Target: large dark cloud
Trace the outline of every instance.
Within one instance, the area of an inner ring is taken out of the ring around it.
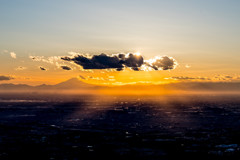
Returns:
[[[0,76],[0,81],[8,80],[15,79],[13,77],[7,76]]]
[[[83,69],[116,69],[117,71],[121,71],[124,67],[130,68],[135,71],[143,70],[141,67],[144,65],[155,70],[164,70],[173,69],[176,65],[176,61],[172,58],[165,56],[159,58],[155,58],[155,59],[150,61],[146,60],[145,62],[144,58],[141,55],[129,53],[130,54],[123,54],[107,55],[103,53],[99,55],[88,56],[84,55],[78,55],[67,57],[63,57],[60,59],[67,61],[71,61],[83,67]]]
[[[118,68],[122,68],[123,66],[122,62],[120,62],[120,59],[116,56],[108,56],[105,54],[101,54],[99,55],[94,55],[94,56],[90,58],[83,56],[85,55],[80,55],[73,57],[75,58],[63,57],[62,59],[67,61],[71,61],[75,62],[75,63],[80,65],[85,69],[101,69]]]

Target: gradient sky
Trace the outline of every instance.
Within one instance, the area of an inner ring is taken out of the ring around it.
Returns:
[[[89,76],[111,76],[120,77],[116,81],[130,76],[126,73],[107,73],[99,74],[103,71],[98,71],[94,73],[83,72],[77,69],[70,71],[65,71],[43,62],[34,62],[29,59],[29,56],[43,56],[47,57],[56,56],[63,56],[70,52],[97,54],[104,53],[110,54],[117,53],[140,52],[144,57],[149,58],[159,55],[167,55],[173,57],[178,61],[179,65],[176,70],[168,71],[155,71],[151,73],[128,73],[140,81],[148,81],[152,79],[158,79],[155,81],[160,81],[165,78],[176,76],[201,77],[232,76],[235,80],[239,79],[240,57],[240,22],[239,18],[240,14],[240,0],[234,0],[135,0],[123,0],[119,1],[113,0],[91,0],[87,1],[79,0],[43,0],[39,1],[27,0],[0,0],[0,65],[0,75],[13,76],[15,79],[9,81],[21,83],[37,84],[46,83],[56,83],[78,75]],[[39,65],[48,68],[47,72],[40,70]],[[16,68],[20,67],[27,68],[22,70]],[[17,56],[14,58],[13,53]],[[191,66],[186,68],[186,65]]]

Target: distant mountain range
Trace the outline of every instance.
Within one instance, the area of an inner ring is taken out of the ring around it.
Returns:
[[[24,84],[14,84],[10,83],[4,84],[0,84],[0,90],[69,90],[67,89],[71,90],[86,89],[96,89],[99,87],[97,86],[85,83],[81,81],[76,78],[73,78],[66,81],[59,83],[55,85],[48,85],[44,84],[36,86],[32,86]]]
[[[32,86],[24,84],[13,84],[9,83],[7,84],[0,84],[0,91],[11,91],[15,90],[26,91],[31,90],[29,91],[35,90],[33,91],[54,90],[86,90],[105,89],[116,90],[120,89],[131,90],[152,90],[150,89],[157,90],[173,90],[194,91],[239,91],[240,93],[240,83],[238,82],[232,83],[234,82],[188,82],[174,83],[157,85],[143,84],[126,85],[120,86],[99,86],[83,82],[76,78],[73,78],[66,81],[59,83],[55,85],[48,85],[44,84],[36,86]]]

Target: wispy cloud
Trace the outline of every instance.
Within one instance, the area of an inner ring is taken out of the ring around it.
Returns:
[[[51,64],[55,64],[57,62],[62,58],[57,56],[46,57],[46,58],[43,56],[30,56],[28,57],[34,61],[43,62]]]
[[[234,75],[236,76],[224,75],[216,75],[214,78],[214,80],[221,81],[234,81],[239,80],[239,76]]]
[[[3,53],[8,53],[8,50],[3,50]]]
[[[1,75],[0,77],[0,81],[9,80],[16,79],[10,76],[7,76]]]
[[[180,80],[211,80],[211,78],[205,77],[196,77],[182,76],[173,76],[175,77],[164,78],[167,79]]]
[[[191,66],[187,64],[186,63],[185,68],[191,68]]]
[[[27,67],[19,66],[16,68],[14,69],[18,71],[19,71],[27,69]]]
[[[70,63],[65,64],[67,63],[61,59],[61,56],[52,56],[48,57],[40,56],[29,56],[29,58],[33,61],[38,62],[42,62],[50,64],[55,66],[60,69],[68,70],[72,70],[76,67],[71,67],[67,65],[74,65],[71,63]],[[79,68],[79,65],[73,64],[75,65],[73,66],[78,66]]]
[[[79,74],[79,78],[85,80],[86,78],[84,76],[80,75]]]
[[[230,82],[239,81],[240,77],[239,79],[240,76],[234,75],[236,76],[224,75],[215,75],[217,76],[209,77],[203,77],[199,76],[195,77],[185,76],[175,76],[166,78],[164,79],[169,79],[181,81],[204,81],[219,82]]]

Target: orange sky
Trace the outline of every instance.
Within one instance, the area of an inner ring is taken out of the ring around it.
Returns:
[[[195,1],[181,0],[163,1],[157,0],[149,1],[145,0],[119,1],[70,1],[28,1],[24,0],[20,2],[2,1],[0,7],[0,19],[1,23],[0,28],[0,76],[2,76],[0,83],[21,83],[33,85],[46,84],[55,84],[76,77],[82,76],[81,80],[90,83],[105,85],[118,85],[132,83],[165,83],[183,81],[228,81],[239,81],[240,74],[239,70],[240,66],[240,60],[239,56],[240,50],[240,23],[239,19],[240,11],[239,9],[240,1],[220,1],[216,0],[208,1]],[[124,71],[94,70],[90,71],[84,70],[78,65],[64,61],[59,60],[59,57],[77,53],[82,54],[97,55],[104,53],[109,55],[121,53],[137,53],[138,51],[145,59],[149,59],[159,56],[166,55],[172,57],[179,63],[175,70],[145,71],[129,71],[128,69]],[[64,65],[71,67],[73,70],[64,70],[60,68]],[[39,57],[34,61],[29,57]]]
[[[13,64],[16,63],[24,64],[19,66],[15,65],[15,67],[9,68],[11,74],[7,74],[7,72],[3,75],[7,75],[13,77],[14,79],[6,81],[0,81],[0,83],[21,83],[33,85],[48,84],[56,84],[67,80],[74,77],[77,77],[81,80],[87,83],[102,85],[113,85],[136,84],[158,84],[171,83],[185,81],[218,82],[218,81],[235,82],[240,80],[240,77],[235,70],[223,70],[220,65],[218,66],[210,66],[213,68],[208,69],[209,65],[201,65],[192,63],[188,64],[179,62],[176,68],[172,70],[146,71],[134,71],[126,67],[123,71],[116,71],[113,69],[99,69],[85,70],[80,66],[71,62],[67,62],[62,60],[57,56],[53,57],[51,56],[49,57],[43,57],[39,60],[33,60],[29,57],[25,59],[23,58],[12,58]],[[64,70],[59,67],[62,65],[70,66],[73,70]],[[47,69],[42,71],[39,67],[41,66]]]

